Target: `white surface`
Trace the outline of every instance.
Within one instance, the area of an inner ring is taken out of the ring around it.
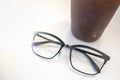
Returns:
[[[34,1],[26,0],[1,0],[0,3],[0,80],[98,80],[118,80],[120,79],[119,75],[120,75],[120,27],[120,7],[118,10],[102,36],[98,41],[91,43],[86,43],[76,39],[72,36],[70,29],[70,0],[32,0]],[[42,59],[33,54],[32,49],[31,51],[31,46],[33,34],[34,31],[43,31],[52,33],[58,36],[64,41],[68,44],[72,45],[73,44],[85,44],[96,48],[108,54],[111,58],[111,59],[104,67],[101,73],[93,77],[84,76],[76,73],[72,71],[69,67],[69,60],[68,58],[69,54],[69,50],[63,49],[60,58],[61,59],[57,62],[49,62]]]

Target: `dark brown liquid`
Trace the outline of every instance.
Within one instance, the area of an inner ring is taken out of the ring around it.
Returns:
[[[84,41],[94,41],[99,38],[104,31],[111,19],[115,12],[119,6],[120,2],[120,0],[71,0],[71,20],[72,24],[71,22],[72,30],[73,34],[79,39],[80,39]]]

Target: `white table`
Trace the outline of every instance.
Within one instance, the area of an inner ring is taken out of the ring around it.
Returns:
[[[119,80],[120,78],[120,26],[120,7],[117,11],[104,33],[100,39],[94,42],[90,43],[86,43],[76,39],[71,33],[70,24],[70,0],[31,0],[33,1],[27,0],[1,0],[0,3],[0,80]],[[68,44],[72,45],[75,44],[83,44],[91,46],[96,48],[104,52],[109,55],[111,59],[104,67],[101,73],[93,77],[85,76],[78,74],[72,71],[69,66],[69,50],[63,49],[60,58],[60,60],[56,62],[52,62],[46,61],[34,55],[31,49],[31,46],[33,34],[34,31],[43,31],[52,33],[58,36],[64,41]]]

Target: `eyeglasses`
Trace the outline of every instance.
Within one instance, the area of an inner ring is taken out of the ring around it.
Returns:
[[[81,73],[89,75],[95,75],[99,73],[100,73],[101,70],[106,63],[110,58],[109,56],[102,52],[98,50],[88,46],[84,45],[73,45],[71,46],[64,43],[61,39],[54,35],[49,33],[43,32],[37,32],[34,36],[33,38],[32,49],[34,53],[38,56],[42,58],[48,59],[52,59],[58,55],[64,46],[65,47],[70,49],[70,54],[69,58],[71,67],[75,70]]]

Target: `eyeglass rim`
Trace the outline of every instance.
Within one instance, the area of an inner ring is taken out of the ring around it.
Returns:
[[[56,54],[60,54],[59,53],[64,46],[65,44],[60,38],[50,33],[44,32],[36,32],[35,34],[34,32],[33,41],[34,43],[34,40],[36,36],[36,35],[41,34],[45,34],[53,37],[57,39],[61,44],[61,46],[57,53],[53,56],[51,57],[45,57],[40,55],[35,52],[33,48],[33,43],[32,46],[32,50],[35,54],[36,55],[42,58],[48,59],[52,59],[56,56],[58,55]]]
[[[105,64],[110,58],[109,56],[102,52],[96,49],[89,46],[83,45],[73,45],[69,48],[71,48],[70,51],[70,57],[69,55],[70,60],[70,64],[74,70],[75,70],[81,73],[89,75],[95,75],[101,72],[102,69]],[[97,73],[92,73],[94,74],[90,73],[84,72],[80,70],[79,70],[73,66],[72,59],[72,52],[74,48],[78,48],[77,47],[85,48],[93,50],[97,52],[103,56],[104,61],[100,69],[98,69],[100,70],[95,72]]]

